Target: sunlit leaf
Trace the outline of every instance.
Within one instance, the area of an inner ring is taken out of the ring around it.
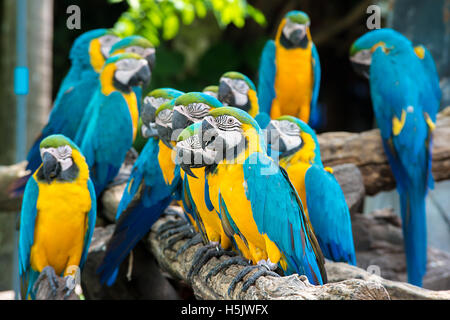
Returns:
[[[177,34],[179,27],[179,20],[177,16],[176,15],[172,15],[167,17],[166,17],[163,23],[163,38],[166,40],[172,39]]]

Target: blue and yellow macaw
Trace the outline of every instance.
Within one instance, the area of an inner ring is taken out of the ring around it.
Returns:
[[[196,147],[201,151],[201,145],[198,139],[197,131],[189,126],[195,123],[201,127],[201,122],[210,110],[222,107],[222,104],[215,98],[204,93],[191,92],[177,99],[176,104],[176,111],[172,120],[174,130],[183,130],[177,138],[177,155],[181,155],[180,161],[181,173],[183,180],[183,207],[187,216],[191,222],[201,234],[204,244],[219,244],[224,249],[228,249],[231,245],[230,241],[224,232],[220,219],[211,203],[205,200],[205,190],[207,193],[208,188],[205,177],[205,169],[200,158],[199,168],[193,163],[187,164],[185,160],[189,160]],[[183,139],[184,134],[187,138]]]
[[[268,157],[262,133],[256,121],[244,111],[231,107],[223,107],[212,110],[202,122],[202,148],[204,149],[203,160],[206,167],[209,199],[220,217],[225,232],[245,258],[250,260],[259,267],[264,266],[257,274],[267,274],[267,270],[276,268],[279,263],[287,275],[294,272],[306,275],[312,284],[322,284],[327,281],[322,253],[306,216],[300,199],[284,170],[277,165]],[[257,279],[252,277],[253,283]]]
[[[149,137],[157,135],[155,120],[155,115],[156,111],[162,104],[171,100],[183,94],[184,93],[176,89],[168,88],[158,88],[148,93],[144,98],[142,102],[143,106],[141,110],[138,125],[138,129],[137,136],[134,142],[133,146],[138,153],[140,153],[144,147]]]
[[[266,43],[262,53],[259,69],[258,96],[260,111],[269,114],[272,119],[285,115],[292,115],[314,126],[321,118],[317,102],[320,86],[320,77],[321,73],[319,55],[310,35],[310,20],[307,14],[301,11],[290,11],[284,17],[278,28],[275,41],[271,40]]]
[[[137,103],[138,99],[132,89],[133,86],[145,84],[149,81],[150,73],[147,61],[137,54],[131,53],[122,53],[110,57],[105,63],[99,78],[100,85],[90,103],[95,106],[84,131],[81,126],[75,140],[85,155],[97,195],[98,196],[114,178],[118,172],[125,158],[127,152],[131,147],[137,133],[139,112]]]
[[[111,46],[121,39],[108,29],[96,29],[87,32],[76,39],[70,51],[71,68],[60,85],[54,104],[47,123],[29,151],[27,158],[28,163],[26,169],[32,173],[21,179],[10,189],[14,189],[13,193],[18,194],[22,193],[26,182],[31,175],[41,165],[40,148],[40,144],[43,139],[52,134],[62,134],[72,139],[74,139],[82,117],[98,85],[98,74],[108,56]]]
[[[373,108],[385,151],[397,184],[397,190],[400,196],[402,224],[407,262],[408,282],[421,287],[423,277],[426,272],[427,256],[427,245],[425,199],[428,188],[433,188],[433,178],[431,172],[431,155],[432,135],[440,102],[441,94],[438,84],[438,76],[430,53],[422,46],[414,47],[406,37],[391,29],[381,29],[369,32],[355,41],[350,50],[350,60],[359,71],[369,79]]]
[[[24,292],[23,298],[34,298],[36,293],[34,286],[41,272],[48,276],[53,290],[57,287],[56,275],[63,276],[75,276],[76,267],[82,269],[86,260],[89,246],[95,225],[96,217],[96,198],[93,184],[89,177],[89,169],[84,157],[78,147],[68,138],[62,135],[50,135],[40,143],[40,152],[42,159],[42,163],[27,182],[24,194],[21,213],[19,247],[19,271]],[[72,289],[66,288],[69,294]]]
[[[115,231],[108,245],[104,259],[98,270],[102,282],[110,286],[115,282],[120,264],[128,255],[134,247],[148,232],[154,223],[174,199],[179,199],[181,195],[182,183],[179,168],[172,159],[172,151],[170,139],[173,108],[175,102],[175,98],[162,104],[155,113],[156,128],[158,136],[151,136],[134,165],[117,210]],[[153,108],[153,105],[148,105],[147,108]]]
[[[338,262],[347,262],[356,266],[356,259],[351,225],[350,214],[342,189],[333,175],[331,168],[324,168],[320,156],[320,147],[315,132],[304,122],[297,118],[290,116],[283,116],[275,120],[272,120],[266,130],[266,139],[272,158],[278,160],[281,167],[285,169],[293,185],[301,198],[306,214],[310,221],[325,258]]]

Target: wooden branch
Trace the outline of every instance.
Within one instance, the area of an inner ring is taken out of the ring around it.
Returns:
[[[349,279],[336,283],[330,283],[323,286],[312,286],[305,276],[294,275],[279,278],[267,276],[259,278],[254,286],[250,287],[246,292],[241,292],[242,283],[238,284],[230,298],[227,293],[228,288],[234,277],[245,267],[234,265],[206,281],[205,279],[208,272],[221,261],[225,260],[226,256],[219,259],[213,257],[200,271],[198,275],[194,276],[191,285],[197,298],[202,299],[287,299],[313,300],[334,299],[360,299],[364,300],[381,299],[390,299],[387,291],[379,283],[357,279]],[[160,241],[152,231],[147,240],[150,249],[162,268],[181,281],[187,282],[187,275],[190,269],[193,257],[197,249],[201,248],[201,244],[191,247],[176,258],[176,252],[187,240],[178,241],[172,249],[163,250],[167,241]],[[151,230],[154,231],[165,222],[172,219],[177,219],[173,216],[164,216],[157,221]]]
[[[378,128],[360,133],[338,132],[331,132],[320,134],[318,138],[321,150],[321,154],[324,165],[331,166],[335,166],[339,164],[350,163],[357,165],[363,176],[366,193],[372,195],[381,191],[393,189],[396,185],[384,152]],[[450,179],[450,107],[447,107],[438,115],[436,128],[433,135],[432,164],[432,170],[434,179],[438,181]]]
[[[450,299],[450,291],[436,291],[423,289],[403,282],[387,280],[357,267],[342,263],[327,262],[326,267],[329,283],[323,286],[314,286],[310,284],[305,276],[293,275],[279,278],[271,277],[262,277],[257,280],[255,285],[251,287],[245,292],[241,292],[242,283],[238,284],[231,298],[227,294],[228,287],[232,280],[243,267],[239,266],[232,266],[207,281],[205,279],[208,272],[221,261],[228,259],[222,256],[220,259],[212,258],[193,279],[191,285],[197,298],[202,299],[304,299],[313,300],[336,299]],[[188,283],[187,277],[195,252],[202,246],[199,244],[192,247],[176,257],[176,252],[187,240],[180,240],[170,249],[163,250],[168,240],[159,240],[153,232],[170,219],[178,219],[172,215],[160,218],[155,224],[147,239],[148,246],[162,268],[175,278]]]

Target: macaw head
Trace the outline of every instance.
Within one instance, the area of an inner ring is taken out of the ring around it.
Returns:
[[[203,167],[206,165],[214,163],[213,158],[213,154],[208,155],[202,148],[201,140],[202,138],[201,132],[202,126],[202,122],[197,122],[190,125],[181,132],[178,136],[176,146],[176,161],[184,171],[192,177],[197,178],[193,172],[192,172],[191,168],[196,168]]]
[[[408,39],[398,32],[392,29],[385,28],[383,29],[379,29],[368,32],[356,40],[352,45],[350,49],[350,60],[356,72],[363,75],[364,77],[369,78],[370,66],[372,62],[372,56],[375,51],[380,50],[386,54],[390,53],[394,50],[396,51],[405,49],[412,44]]]
[[[196,122],[202,121],[205,116],[207,116],[210,110],[222,107],[222,103],[220,101],[213,97],[204,93],[198,92],[188,92],[176,98],[175,103],[172,122],[172,126],[174,133],[175,140],[180,132],[188,126]]]
[[[259,111],[255,85],[248,77],[241,73],[231,71],[222,75],[219,81],[218,98],[224,105],[233,106],[243,110],[254,116],[259,113]]]
[[[147,95],[143,100],[141,114],[142,123],[141,130],[142,136],[146,138],[158,135],[155,122],[156,111],[162,104],[180,96],[184,93],[176,89],[168,88],[160,88],[154,90],[147,94]]]
[[[173,99],[164,103],[156,110],[155,115],[155,126],[159,137],[162,142],[167,146],[172,149],[173,145],[171,144],[172,138],[172,133],[173,131],[172,126],[172,122],[174,110],[175,100],[177,99]]]
[[[310,18],[306,13],[301,11],[294,10],[287,13],[280,24],[277,32],[276,41],[281,44],[284,48],[289,49],[302,48],[304,49],[308,47],[311,37],[309,29],[310,23]]]
[[[211,85],[206,87],[201,91],[204,93],[213,96],[214,98],[218,98],[218,93],[219,87],[216,85]]]
[[[202,134],[202,147],[206,154],[212,155],[212,157],[217,163],[223,160],[240,162],[245,160],[246,155],[256,152],[261,152],[266,153],[266,149],[261,129],[255,119],[246,112],[240,109],[232,107],[222,107],[210,111],[208,116],[202,121],[201,136]]]
[[[114,44],[121,39],[112,30],[106,29],[95,29],[84,33],[75,40],[70,52],[70,58],[73,64],[78,64],[92,69],[96,72],[99,73],[102,67],[109,55],[109,51]]]
[[[137,54],[133,53],[120,53],[122,54],[117,54],[107,59],[100,74],[100,79],[102,87],[102,91],[111,92],[117,90],[127,93],[131,92],[133,86],[147,86],[150,81],[151,75],[147,60],[146,60]]]
[[[42,161],[42,166],[38,169],[37,176],[38,179],[50,183],[55,180],[60,181],[73,181],[79,176],[80,170],[86,172],[88,169],[85,159],[78,148],[73,141],[63,135],[57,134],[46,137],[40,144],[40,153]]]
[[[111,56],[115,54],[127,52],[135,53],[147,60],[149,65],[150,69],[153,69],[155,62],[155,48],[153,44],[145,38],[137,35],[133,35],[125,38],[119,41],[112,46],[110,52]]]
[[[320,153],[320,149],[316,134],[312,128],[302,120],[292,116],[285,115],[273,120],[271,120],[265,131],[265,140],[272,156],[274,153],[278,153],[280,158],[284,159],[295,154],[299,155],[299,160],[304,162],[321,164]]]

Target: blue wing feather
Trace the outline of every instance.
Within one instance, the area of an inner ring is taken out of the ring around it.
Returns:
[[[39,193],[39,187],[33,176],[28,181],[25,188],[21,212],[20,223],[19,250],[19,274],[24,285],[28,280],[27,296],[30,294],[37,277],[32,274],[38,272],[31,269],[30,262],[30,254],[34,241],[34,233],[37,210],[36,206]]]
[[[276,52],[275,43],[273,40],[268,40],[263,50],[260,63],[259,70],[258,95],[259,111],[264,112],[269,115],[271,110],[272,102],[276,95],[274,85],[276,72],[275,57]]]
[[[246,159],[244,166],[244,175],[247,185],[246,195],[251,202],[253,216],[260,232],[267,235],[275,243],[286,258],[289,265],[289,270],[293,270],[298,273],[307,275],[310,282],[316,284],[324,284],[326,276],[323,266],[321,253],[319,248],[312,243],[315,239],[306,217],[300,200],[285,171],[275,164],[269,157],[259,153],[254,153]]]
[[[110,241],[104,259],[97,272],[101,274],[101,281],[110,285],[114,283],[117,275],[117,271],[121,263],[135,246],[139,240],[143,238],[150,229],[153,224],[169,205],[174,198],[174,195],[180,186],[181,178],[175,177],[171,185],[166,185],[158,160],[158,156],[159,148],[157,139],[149,139],[133,167],[131,175],[118,208],[116,227],[113,236]]]
[[[324,120],[325,115],[324,115],[320,104],[317,103],[320,89],[321,72],[321,68],[320,61],[318,53],[316,46],[312,43],[312,56],[313,78],[314,78],[312,95],[310,107],[311,109],[310,114],[309,125],[314,128],[318,128],[324,125]]]
[[[312,165],[306,172],[305,178],[306,198],[309,216],[313,228],[323,253],[325,257],[333,261],[340,262],[347,262],[355,266],[356,260],[349,209],[346,203],[344,194],[338,183],[332,174],[324,170],[322,166],[316,165]]]
[[[119,92],[114,92],[107,96],[100,94],[96,96],[98,104],[88,125],[80,145],[81,150],[85,156],[90,169],[91,178],[95,186],[97,197],[114,178],[118,172],[126,156],[127,151],[131,148],[133,140],[133,129],[130,115],[128,109],[127,103],[123,97]]]

